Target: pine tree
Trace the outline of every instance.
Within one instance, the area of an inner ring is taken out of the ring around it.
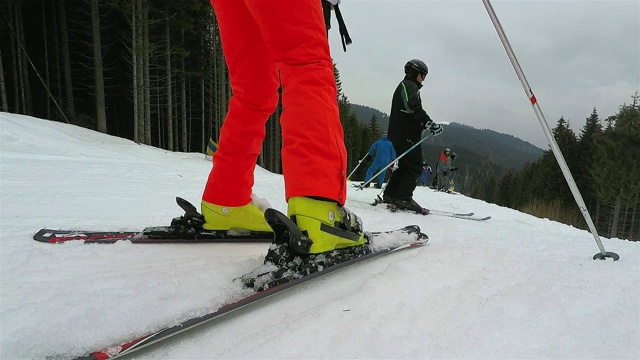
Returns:
[[[563,118],[565,117],[560,117],[556,126],[552,131],[555,139],[559,147],[562,152],[568,167],[574,177],[580,179],[581,175],[577,173],[578,169],[578,151],[576,135],[570,127],[570,123]],[[553,160],[555,164],[553,173],[554,177],[554,191],[559,192],[561,203],[566,206],[574,203],[575,201],[572,196],[567,183],[554,156]]]
[[[378,122],[377,115],[373,114],[370,120],[367,128],[368,130],[368,136],[365,142],[367,144],[371,145],[381,137],[381,131]]]
[[[591,169],[598,166],[594,161],[595,153],[595,138],[603,131],[596,108],[594,108],[591,114],[586,120],[585,126],[582,129],[578,142],[578,150],[579,162],[577,165],[578,171],[574,174],[576,183],[590,211],[595,209],[595,191],[592,185],[593,181],[591,174]]]
[[[640,166],[637,161],[640,157],[640,98],[635,94],[631,105],[622,105],[614,121],[610,121],[611,126],[602,133],[595,136],[595,160],[598,165],[597,169],[592,169],[594,184],[599,199],[613,205],[613,210],[607,221],[610,237],[617,237],[619,230],[624,231],[625,222],[621,220],[623,207],[630,207],[636,210],[632,213],[638,212],[640,206],[637,201],[640,190]],[[619,229],[622,223],[623,228]]]

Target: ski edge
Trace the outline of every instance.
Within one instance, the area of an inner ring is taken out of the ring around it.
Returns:
[[[95,231],[73,230],[58,230],[43,228],[33,235],[32,239],[40,242],[53,244],[69,242],[70,241],[82,241],[86,243],[96,242],[107,243],[113,243],[117,241],[130,240],[141,235],[142,232],[136,231]]]
[[[155,228],[147,228],[142,231],[99,231],[65,230],[41,229],[32,237],[35,241],[52,244],[58,244],[70,242],[82,242],[85,244],[112,244],[121,241],[129,241],[135,244],[188,243],[269,243],[273,241],[273,233],[269,232],[255,232],[246,236],[225,234],[218,237],[203,235],[197,235],[191,237],[152,235],[144,234],[149,229]]]
[[[485,221],[493,218],[490,216],[481,217],[477,216],[473,216],[476,214],[474,212],[464,213],[459,213],[447,211],[439,210],[434,210],[428,209],[429,213],[425,214],[421,214],[416,212],[413,212],[420,215],[427,215],[431,214],[436,215],[448,217],[463,219],[475,221]],[[377,196],[373,203],[370,203],[371,206],[376,206],[380,204],[386,205],[387,209],[393,212],[400,211],[405,211],[398,208],[393,210],[388,207],[392,204],[387,204],[383,202],[381,198]]]

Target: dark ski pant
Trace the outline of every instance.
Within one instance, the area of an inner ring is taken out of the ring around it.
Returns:
[[[394,198],[404,200],[411,198],[415,189],[417,180],[420,176],[422,172],[422,166],[423,162],[421,145],[419,145],[400,159],[398,165],[399,165],[398,169],[393,172],[384,192],[384,195]],[[413,145],[409,143],[409,144],[396,147],[394,143],[395,150],[397,154],[401,154],[408,150]]]
[[[437,184],[438,190],[446,190],[450,187],[449,186],[448,176],[441,172],[439,172],[437,178]]]

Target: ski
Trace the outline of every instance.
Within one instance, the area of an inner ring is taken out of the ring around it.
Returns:
[[[362,190],[370,188],[377,189],[381,189],[381,187],[377,187],[376,185],[370,186],[363,186],[359,184],[352,184],[352,186],[361,190]]]
[[[431,213],[441,215],[452,215],[462,217],[469,217],[474,215],[474,213],[473,212],[465,213],[460,213],[447,211],[437,210],[430,210]]]
[[[136,244],[155,243],[223,243],[269,242],[273,241],[274,235],[272,231],[226,230],[206,230],[202,228],[204,217],[198,212],[194,206],[178,196],[176,200],[179,206],[185,211],[185,215],[173,219],[170,226],[162,226],[148,227],[141,231],[105,231],[41,229],[32,238],[37,241],[47,243],[61,243],[73,241],[82,241],[86,244],[96,243],[101,244],[112,244],[119,241],[129,241]]]
[[[420,228],[414,225],[388,232],[365,233],[369,242],[368,246],[370,251],[365,254],[321,269],[303,276],[261,289],[241,299],[224,305],[212,313],[188,320],[132,340],[126,341],[119,345],[109,347],[104,350],[95,352],[75,359],[98,360],[115,359],[167,339],[175,335],[194,328],[275,295],[337,270],[343,269],[352,265],[404,249],[422,246],[428,242],[428,236],[420,232]],[[300,230],[291,223],[285,215],[273,209],[266,209],[265,217],[274,230],[275,235],[274,245],[283,243],[290,244],[296,243],[300,244],[307,240]],[[255,275],[253,271],[248,276],[255,279],[263,275]],[[247,282],[243,276],[242,281],[246,286]]]
[[[236,231],[202,231],[190,233],[179,232],[167,226],[160,226],[158,227],[147,227],[142,232],[128,231],[93,231],[40,229],[33,237],[34,240],[46,243],[62,243],[72,241],[81,241],[86,244],[111,244],[121,241],[129,241],[136,244],[183,243],[268,243],[272,241],[274,236],[272,232],[261,232],[240,230]]]
[[[388,204],[384,203],[383,199],[378,195],[374,201],[371,205],[376,206],[380,204],[385,204],[387,208],[392,212],[402,211],[409,212],[413,212],[417,214],[426,215],[430,214],[448,217],[470,220],[475,221],[485,221],[491,219],[491,216],[479,217],[474,217],[474,212],[464,213],[452,212],[448,211],[425,209],[421,212],[406,209],[402,209],[397,206],[392,204]]]
[[[405,212],[410,212],[423,215],[427,215],[431,214],[448,217],[476,221],[485,221],[491,219],[491,216],[480,217],[470,216],[465,214],[461,215],[453,213],[442,213],[436,212],[426,209],[425,208],[423,212],[419,212],[407,209],[403,209],[395,205],[391,204],[386,204],[386,207],[389,211],[394,212],[402,211]]]

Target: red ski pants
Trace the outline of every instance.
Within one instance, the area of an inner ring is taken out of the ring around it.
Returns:
[[[211,0],[219,26],[224,55],[230,74],[232,95],[226,117],[221,130],[218,149],[214,155],[213,166],[204,191],[203,200],[214,204],[226,206],[241,206],[249,203],[254,181],[254,168],[264,140],[266,119],[275,111],[278,100],[278,86],[282,84],[283,111],[280,119],[283,140],[282,159],[286,199],[296,196],[314,196],[328,198],[344,204],[346,196],[346,152],[337,103],[337,91],[320,0]]]

